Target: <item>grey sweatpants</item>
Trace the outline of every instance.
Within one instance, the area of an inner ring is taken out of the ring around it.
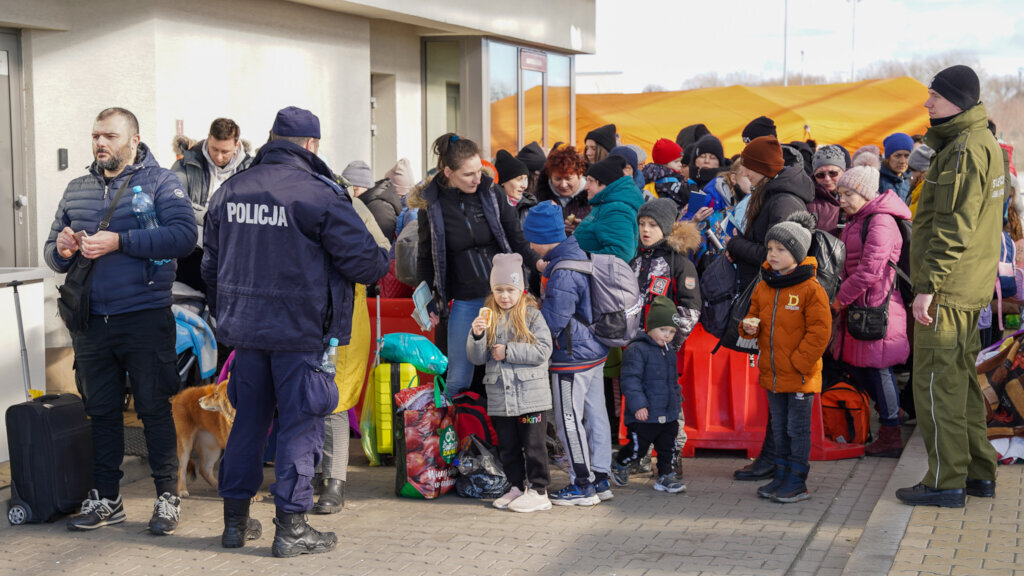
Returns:
[[[346,480],[349,457],[349,417],[348,410],[332,414],[325,418],[325,437],[320,470],[325,478],[332,479]]]
[[[569,458],[571,481],[581,486],[594,482],[594,472],[608,475],[611,465],[611,433],[604,399],[604,363],[585,371],[576,373],[551,373],[555,417],[559,437]]]

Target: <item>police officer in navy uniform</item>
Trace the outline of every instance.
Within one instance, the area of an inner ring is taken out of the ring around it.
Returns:
[[[268,141],[260,150],[250,168],[227,181],[210,202],[206,218],[202,270],[211,309],[217,320],[219,341],[235,347],[236,355],[227,393],[237,412],[220,468],[219,493],[224,499],[223,547],[236,548],[261,535],[260,522],[249,517],[249,503],[261,485],[264,448],[276,405],[280,417],[274,483],[271,487],[276,507],[273,556],[285,557],[330,551],[338,544],[335,533],[321,533],[309,526],[304,513],[313,507],[312,475],[321,457],[325,418],[337,406],[338,394],[333,375],[319,370],[327,341],[336,337],[342,345],[349,343],[355,283],[372,285],[388,272],[388,253],[379,247],[354,210],[348,193],[334,182],[332,170],[317,156],[321,132],[318,117],[306,110],[290,106],[278,112]]]

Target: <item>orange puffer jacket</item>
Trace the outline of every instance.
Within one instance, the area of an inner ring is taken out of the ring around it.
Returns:
[[[747,318],[760,319],[756,335],[750,337],[744,331],[742,322],[738,328],[742,338],[757,338],[760,353],[759,359],[760,385],[765,389],[778,393],[820,393],[821,386],[822,357],[827,348],[831,333],[831,313],[827,295],[815,277],[817,260],[808,256],[794,271],[786,275],[776,275],[767,263],[762,266],[761,281],[754,290]]]

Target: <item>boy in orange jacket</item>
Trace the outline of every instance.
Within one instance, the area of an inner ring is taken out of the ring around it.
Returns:
[[[741,337],[758,339],[760,384],[768,391],[772,430],[776,446],[776,472],[772,482],[757,489],[758,496],[785,503],[808,499],[806,480],[809,470],[811,414],[814,394],[821,391],[822,357],[827,348],[831,332],[831,314],[827,295],[816,279],[817,259],[807,256],[815,223],[811,213],[800,212],[771,228],[766,235],[766,261],[761,270],[761,280],[752,294],[749,312],[739,326]]]

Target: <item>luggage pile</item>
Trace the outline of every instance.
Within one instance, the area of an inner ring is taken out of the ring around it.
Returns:
[[[979,355],[976,366],[978,374],[978,380],[986,405],[988,430],[988,439],[993,439],[1020,436],[1024,437],[1024,355],[1021,350],[1024,339],[1024,331],[1019,331],[1012,336],[1004,339],[983,350]]]

